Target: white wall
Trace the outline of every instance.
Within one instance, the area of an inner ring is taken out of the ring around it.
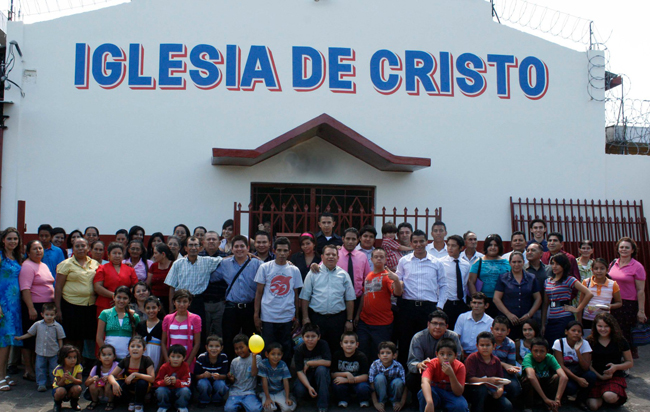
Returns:
[[[222,221],[232,216],[233,201],[249,202],[251,182],[285,182],[364,185],[377,186],[377,207],[441,208],[450,233],[461,233],[470,227],[482,236],[495,231],[509,237],[509,197],[650,199],[649,185],[638,185],[638,176],[647,176],[650,168],[646,157],[604,155],[604,104],[588,99],[587,56],[492,22],[488,3],[478,0],[437,1],[339,0],[269,2],[261,0],[205,0],[188,3],[170,0],[139,0],[128,4],[30,25],[10,23],[8,37],[18,41],[25,56],[9,77],[21,82],[23,68],[36,71],[37,79],[23,85],[26,95],[23,99],[13,87],[6,96],[17,103],[8,109],[2,174],[2,227],[15,224],[15,201],[26,200],[28,233],[44,222],[70,229],[94,224],[105,234],[137,223],[152,231],[170,232],[176,223],[220,229]],[[128,43],[142,43],[145,48],[145,74],[157,75],[159,43],[212,44],[224,53],[226,44],[239,44],[244,59],[251,45],[267,45],[272,51],[284,91],[273,93],[258,85],[254,92],[227,91],[224,84],[210,91],[199,90],[190,83],[185,91],[134,91],[124,83],[114,90],[104,90],[92,82],[88,91],[74,88],[74,55],[77,42],[85,42],[94,47],[107,42],[119,45],[128,53]],[[511,74],[512,99],[497,98],[494,69],[488,67],[486,93],[473,99],[456,92],[455,97],[409,96],[403,89],[387,97],[374,91],[367,68],[373,52],[386,48],[403,56],[404,50],[449,51],[456,56],[469,51],[485,59],[488,53],[514,54],[519,60],[532,55],[544,60],[550,71],[550,87],[542,100],[528,100],[519,89],[516,69]],[[432,167],[412,173],[383,173],[317,138],[251,168],[210,166],[212,147],[252,149],[313,118],[325,112],[396,155],[431,157]],[[357,94],[334,94],[325,87],[309,93],[298,93],[291,88],[291,46],[311,46],[326,53],[328,47],[352,47],[356,50]],[[295,166],[295,159],[310,167]]]

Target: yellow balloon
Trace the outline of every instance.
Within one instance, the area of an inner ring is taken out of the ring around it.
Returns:
[[[261,353],[264,348],[264,341],[262,337],[258,335],[254,334],[250,337],[249,342],[249,348],[252,353]]]

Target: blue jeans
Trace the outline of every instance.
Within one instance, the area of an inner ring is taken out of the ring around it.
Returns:
[[[373,382],[374,388],[378,402],[385,403],[389,400],[393,403],[399,402],[401,400],[405,386],[405,382],[400,378],[394,378],[389,382],[385,375],[380,374],[375,377]]]
[[[589,385],[587,388],[583,388],[574,380],[570,378],[566,386],[565,395],[577,395],[578,400],[582,401],[586,400],[588,394],[588,390],[596,384],[597,378],[594,372],[590,371],[583,371],[581,370],[577,373],[575,373],[575,367],[574,372],[577,376],[583,378],[587,381]]]
[[[368,382],[359,382],[361,383],[351,384],[346,383],[340,384],[336,384],[332,383],[332,386],[335,399],[339,402],[342,401],[349,403],[350,399],[350,393],[354,392],[359,402],[370,401],[370,387]]]
[[[35,368],[37,385],[41,385],[46,386],[53,382],[53,377],[52,372],[57,365],[57,356],[45,357],[36,354]]]
[[[431,389],[433,402],[436,409],[444,409],[448,412],[468,412],[468,404],[466,399],[462,395],[457,397],[454,393],[432,385]],[[426,404],[422,390],[420,390],[417,395],[420,407],[420,412],[424,412]]]
[[[378,358],[378,344],[384,341],[390,341],[393,329],[393,325],[369,325],[360,320],[358,324],[359,350],[365,354],[366,354],[370,363],[374,360]]]
[[[197,386],[198,396],[200,404],[207,404],[211,402],[219,403],[223,401],[226,396],[228,392],[228,388],[225,380],[218,380],[216,379],[212,381],[208,378],[203,378],[198,381]]]
[[[465,389],[464,396],[471,405],[471,412],[484,412],[489,403],[488,410],[493,411],[508,412],[512,412],[513,408],[510,400],[503,395],[497,399],[494,399],[491,394],[490,394],[486,385],[481,385],[477,386],[466,386]]]
[[[239,408],[243,408],[247,412],[258,412],[262,411],[262,404],[258,397],[254,393],[249,395],[239,396],[229,396],[224,407],[224,412],[237,412]]]
[[[522,392],[522,388],[518,378],[516,374],[511,374],[503,370],[504,378],[505,378],[511,381],[511,384],[505,385],[504,389],[505,393],[504,395],[512,402],[519,398]]]
[[[288,322],[282,323],[262,322],[262,330],[261,335],[267,345],[274,342],[282,344],[283,355],[282,358],[288,366],[291,365],[291,362],[293,354],[293,347],[292,334],[293,322]]]
[[[327,409],[329,402],[329,393],[330,375],[329,368],[323,366],[319,366],[316,368],[311,368],[307,371],[306,376],[312,386],[313,386],[317,393],[317,409]],[[309,392],[299,379],[296,379],[294,386],[294,393],[297,398],[310,398]]]
[[[192,396],[191,391],[188,387],[177,388],[163,387],[157,388],[155,393],[157,398],[159,407],[162,408],[168,409],[173,406],[176,408],[186,408]]]

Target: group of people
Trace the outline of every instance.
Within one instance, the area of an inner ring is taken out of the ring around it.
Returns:
[[[645,269],[635,258],[638,247],[632,238],[617,241],[618,258],[612,262],[593,257],[593,244],[588,240],[581,241],[579,258],[564,251],[562,233],[546,233],[546,223],[538,218],[530,223],[530,241],[524,232],[513,232],[508,254],[499,235],[487,235],[481,254],[475,232],[449,236],[444,222],[433,223],[431,244],[426,233],[407,224],[384,223],[380,243],[375,227],[349,228],[338,236],[334,216],[326,212],[319,217],[319,233],[303,232],[299,238],[300,251],[291,251],[290,239],[272,236],[270,225],[261,225],[252,238],[233,234],[233,220],[225,221],[221,234],[198,227],[192,232],[184,225],[178,225],[171,236],[153,233],[145,246],[145,230],[139,226],[116,232],[115,241],[105,244],[95,226],[68,234],[62,229],[44,225],[38,227],[38,238],[24,245],[16,228],[5,229],[0,238],[0,391],[8,391],[16,383],[7,372],[11,349],[21,349],[26,379],[36,381],[38,392],[52,388],[56,412],[66,400],[76,409],[85,384],[89,411],[106,401],[105,410],[111,411],[117,402],[127,402],[131,410],[141,410],[148,395],[157,398],[160,412],[173,408],[184,412],[195,391],[200,407],[225,403],[225,411],[294,410],[297,398],[315,398],[318,410],[328,410],[331,395],[339,407],[346,407],[354,396],[363,408],[371,405],[383,412],[389,402],[397,412],[410,400],[428,412],[441,407],[449,410],[481,412],[490,404],[508,411],[515,405],[530,410],[536,399],[555,411],[567,399],[594,411],[604,403],[621,404],[627,400],[625,374],[639,355],[631,339],[631,328],[638,322],[645,323]],[[264,350],[252,354],[247,341],[256,332],[267,342]]]

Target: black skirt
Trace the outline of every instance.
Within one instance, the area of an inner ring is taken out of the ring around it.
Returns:
[[[95,340],[98,320],[95,305],[83,306],[74,305],[62,299],[61,301],[62,323],[67,339],[72,340]]]

